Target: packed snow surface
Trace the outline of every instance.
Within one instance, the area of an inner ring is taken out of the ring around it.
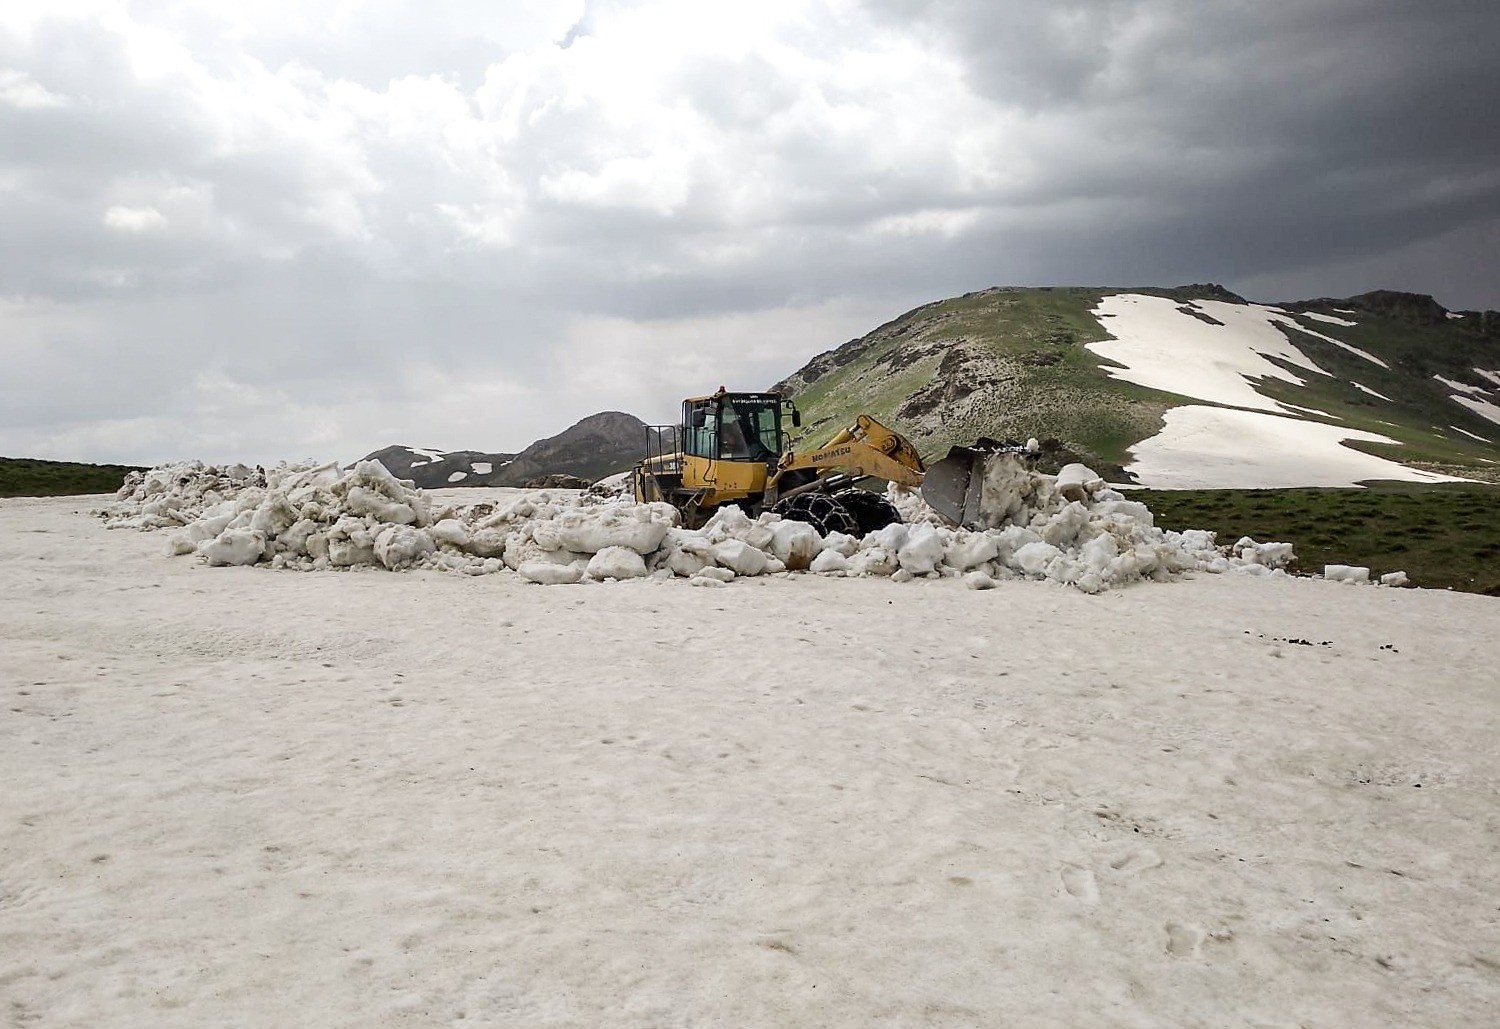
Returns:
[[[1165,489],[1323,487],[1355,486],[1364,480],[1438,482],[1462,480],[1418,470],[1344,446],[1344,439],[1394,444],[1391,438],[1374,433],[1255,412],[1191,405],[1166,411],[1163,431],[1131,448],[1133,462],[1125,467],[1145,486]]]
[[[1217,574],[1092,597],[1039,582],[865,580],[812,575],[681,590],[648,580],[549,590],[510,575],[278,574],[161,556],[162,533],[108,532],[79,497],[0,502],[0,991],[9,1025],[75,1029],[328,1026],[653,1027],[1199,1026],[1440,1027],[1492,1025],[1500,1000],[1496,795],[1500,793],[1497,600],[1471,595]],[[424,532],[457,540],[481,519],[437,519],[443,494],[430,498]]]
[[[1215,545],[1212,532],[1160,530],[1145,505],[1129,500],[1084,465],[1068,465],[1055,477],[1034,472],[1017,456],[992,458],[982,483],[990,524],[975,531],[948,527],[917,495],[892,486],[888,495],[904,519],[857,540],[841,534],[820,535],[813,527],[768,513],[753,519],[737,507],[720,508],[703,528],[688,530],[670,505],[621,503],[594,494],[565,491],[522,493],[501,504],[442,504],[375,462],[361,462],[348,471],[335,465],[285,465],[269,470],[184,463],[131,474],[101,517],[110,528],[170,529],[166,552],[219,566],[260,564],[305,571],[372,566],[395,570],[424,568],[486,575],[507,568],[533,582],[551,585],[613,579],[696,577],[706,568],[720,568],[742,578],[799,571],[857,577],[958,577],[978,570],[993,580],[1041,578],[1091,593],[1142,579],[1166,579],[1188,571],[1272,573],[1267,563]]]

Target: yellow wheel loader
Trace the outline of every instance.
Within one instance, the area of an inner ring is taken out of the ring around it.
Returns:
[[[776,393],[729,392],[721,387],[716,393],[684,400],[680,424],[648,427],[646,457],[632,471],[633,496],[640,502],[666,501],[678,509],[687,527],[699,527],[722,505],[737,505],[753,516],[767,510],[811,524],[823,534],[838,530],[858,537],[901,519],[886,497],[857,487],[860,481],[874,479],[920,490],[925,501],[953,525],[986,526],[981,486],[988,461],[995,455],[1022,454],[1026,448],[983,439],[971,447],[956,447],[929,470],[909,439],[863,414],[820,447],[800,452],[788,446],[788,428],[800,427],[800,415],[793,404]]]

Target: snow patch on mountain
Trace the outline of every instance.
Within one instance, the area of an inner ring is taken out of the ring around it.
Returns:
[[[1359,324],[1354,321],[1326,314],[1309,311],[1303,312],[1299,312],[1299,316],[1321,322],[1347,327],[1351,327]]]
[[[1337,487],[1357,486],[1361,481],[1378,479],[1430,483],[1464,480],[1418,470],[1343,446],[1345,439],[1391,444],[1398,441],[1378,434],[1276,415],[1195,405],[1189,405],[1166,412],[1163,431],[1131,448],[1135,460],[1126,468],[1143,486],[1163,489]]]
[[[1500,406],[1487,400],[1476,399],[1464,396],[1455,396],[1451,399],[1488,421],[1500,424]]]
[[[1486,392],[1483,387],[1468,384],[1449,379],[1441,375],[1434,375],[1433,379],[1450,389],[1459,392],[1484,396]]]
[[[1275,378],[1301,387],[1308,381],[1271,361],[1270,357],[1318,375],[1331,375],[1296,348],[1278,326],[1294,323],[1276,308],[1203,300],[1192,303],[1203,318],[1182,312],[1182,304],[1169,298],[1134,294],[1116,294],[1103,298],[1093,312],[1112,339],[1085,344],[1088,350],[1122,367],[1101,366],[1110,377],[1194,399],[1280,414],[1287,407],[1255,391],[1252,379]]]
[[[1255,380],[1274,378],[1302,387],[1308,382],[1270,359],[1326,376],[1332,375],[1297,348],[1284,330],[1289,328],[1341,348],[1383,368],[1390,367],[1377,356],[1300,324],[1283,310],[1265,305],[1196,300],[1187,306],[1169,298],[1135,294],[1116,294],[1103,298],[1092,312],[1112,339],[1088,343],[1086,348],[1120,367],[1100,366],[1112,378],[1209,402],[1278,414],[1303,409],[1266,397],[1255,389]]]
[[[1433,379],[1453,392],[1449,394],[1450,399],[1490,422],[1500,424],[1500,390],[1458,382],[1440,375],[1434,375]],[[1495,382],[1500,388],[1500,373],[1476,368],[1475,373],[1486,379]]]
[[[1487,443],[1493,442],[1484,437],[1457,426],[1450,425],[1449,428],[1462,434],[1470,437],[1480,442]]]

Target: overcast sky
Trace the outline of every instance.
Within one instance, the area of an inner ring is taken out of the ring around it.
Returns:
[[[262,0],[256,3],[0,1],[0,455],[102,461],[349,459],[388,444],[513,451],[596,410],[619,409],[666,421],[680,396],[717,387],[762,388],[824,351],[918,304],[993,285],[1223,283],[1258,300],[1346,294],[1382,287],[1429,292],[1451,308],[1500,307],[1500,5],[1493,0],[768,0],[746,5],[697,0],[494,2],[443,0]]]

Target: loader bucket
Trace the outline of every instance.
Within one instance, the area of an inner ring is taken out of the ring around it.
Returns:
[[[925,502],[952,525],[971,529],[996,528],[1006,512],[985,510],[986,494],[983,488],[986,472],[993,460],[1012,460],[1007,455],[1025,456],[1027,452],[1024,446],[982,438],[970,446],[953,446],[946,457],[929,466],[920,490]]]

